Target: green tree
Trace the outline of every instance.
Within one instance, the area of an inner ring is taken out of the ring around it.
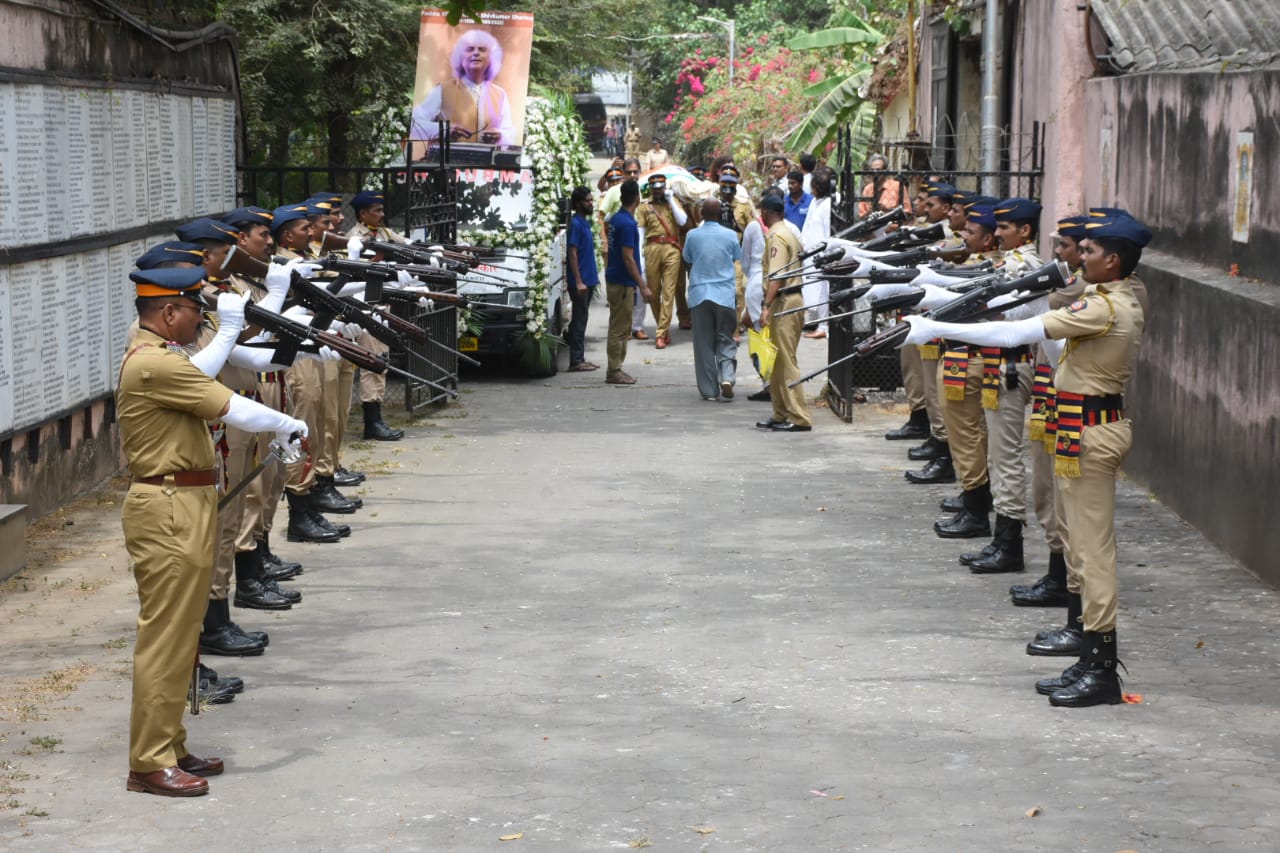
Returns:
[[[322,4],[300,0],[222,0],[218,14],[237,31],[240,47],[241,82],[252,163],[276,165],[342,165],[383,161],[386,149],[405,135],[416,56],[420,4],[406,0],[335,0]]]

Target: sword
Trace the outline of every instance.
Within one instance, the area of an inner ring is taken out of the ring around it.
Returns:
[[[219,499],[217,510],[221,510],[253,482],[273,461],[288,465],[301,461],[309,450],[304,440],[296,432],[287,445],[282,444],[277,438],[270,441],[268,455],[258,463],[247,476]]]

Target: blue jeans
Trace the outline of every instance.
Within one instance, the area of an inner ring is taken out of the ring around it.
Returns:
[[[585,359],[585,332],[588,320],[589,308],[593,291],[591,287],[580,293],[575,285],[570,285],[569,292],[572,310],[572,316],[565,335],[569,350],[570,367],[582,363]]]

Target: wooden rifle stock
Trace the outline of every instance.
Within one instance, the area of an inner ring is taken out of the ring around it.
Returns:
[[[374,317],[383,321],[392,331],[410,338],[420,343],[426,343],[428,339],[427,333],[415,323],[351,297],[343,297],[343,300],[351,304],[361,311],[367,311]]]
[[[266,310],[253,303],[245,305],[245,318],[279,338],[275,348],[274,362],[281,364],[291,364],[299,351],[315,352],[322,346],[328,347],[356,366],[373,372],[384,373],[387,365],[374,353],[338,335],[306,325]]]

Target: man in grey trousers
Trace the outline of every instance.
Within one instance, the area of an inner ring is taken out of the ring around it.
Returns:
[[[741,248],[736,234],[719,223],[721,208],[719,200],[712,198],[702,202],[702,224],[687,235],[683,252],[684,260],[690,265],[687,294],[692,317],[695,372],[698,389],[704,400],[731,400],[735,393],[737,343],[734,338],[737,327],[735,261],[741,261]]]

